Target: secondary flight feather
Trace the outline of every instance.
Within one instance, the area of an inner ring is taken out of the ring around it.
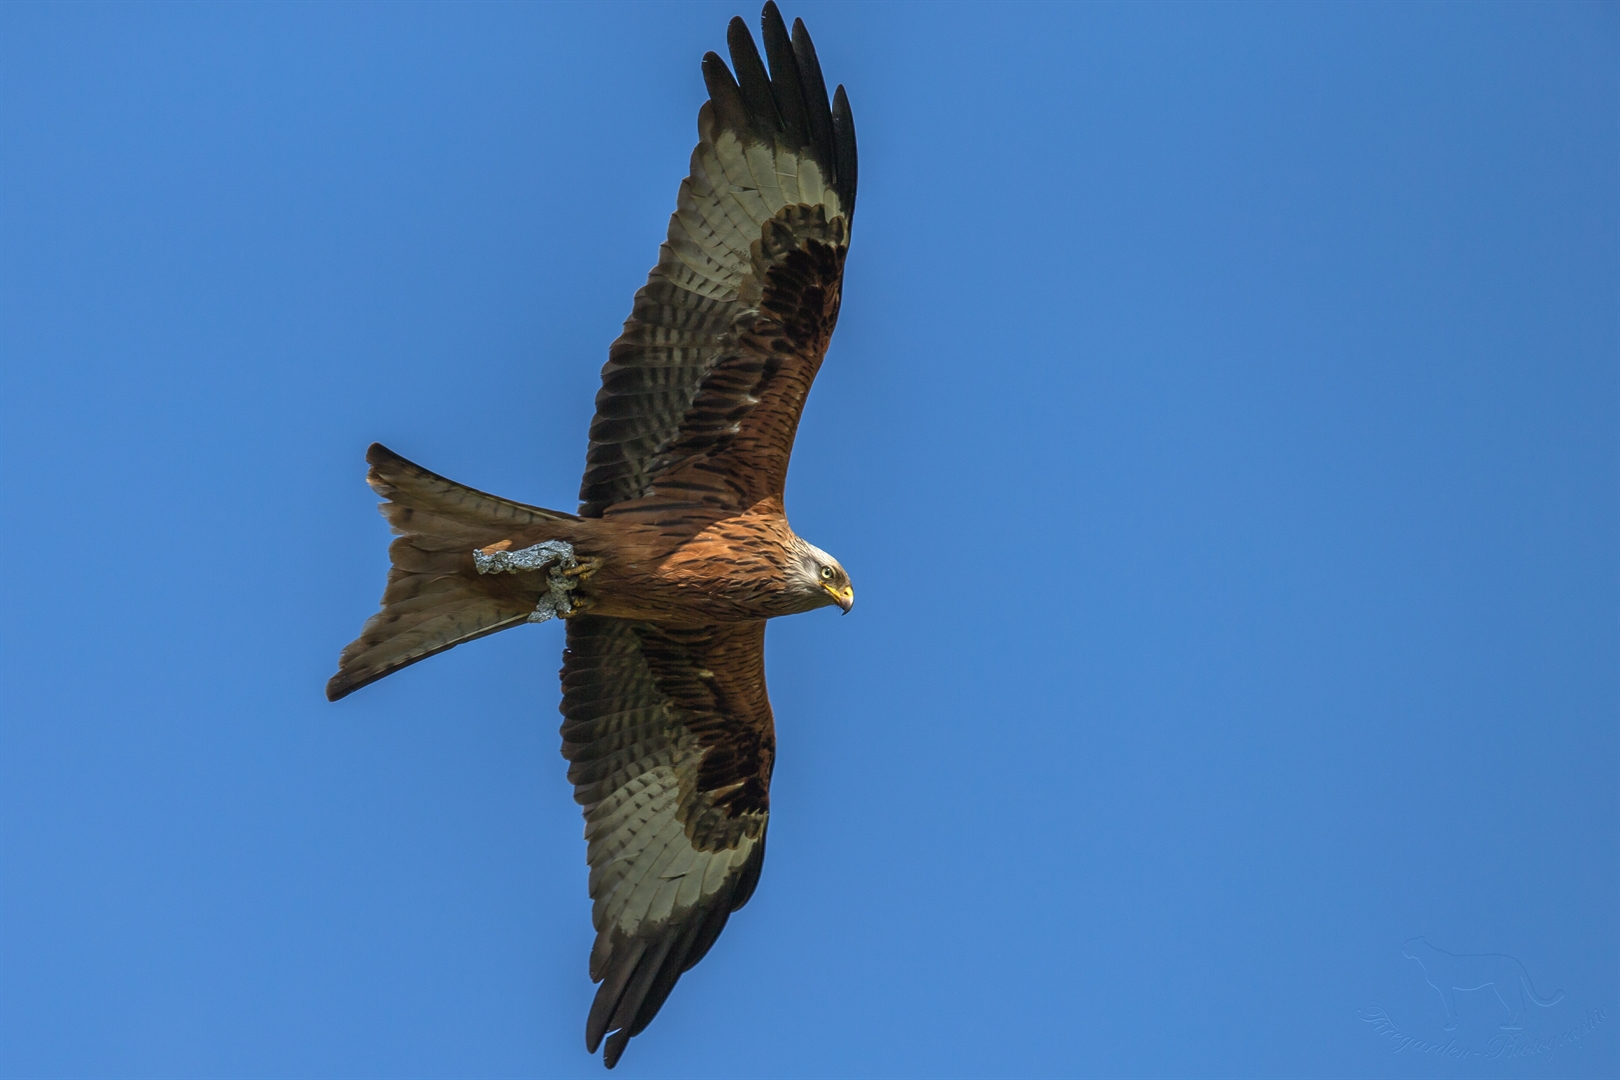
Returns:
[[[611,1068],[755,889],[764,856],[775,742],[762,658],[765,619],[831,605],[849,611],[855,594],[843,566],[789,528],[782,499],[798,421],[837,320],[856,193],[856,140],[844,87],[829,98],[811,37],[798,19],[789,32],[774,2],[763,11],[763,59],[741,18],[727,29],[731,67],[711,51],[701,64],[709,98],[698,113],[699,138],[657,261],[603,367],[576,514],[529,506],[462,486],[373,444],[368,477],[397,536],[381,608],[344,651],[326,693],[332,701],[419,660],[502,629],[556,617],[567,620],[562,686],[562,748],[584,817],[596,939],[589,974],[600,985],[586,1021],[586,1046]]]

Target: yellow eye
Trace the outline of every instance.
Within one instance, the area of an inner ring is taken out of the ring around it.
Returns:
[[[825,581],[830,581],[833,579],[834,575],[832,568],[823,566],[820,571],[821,578]]]

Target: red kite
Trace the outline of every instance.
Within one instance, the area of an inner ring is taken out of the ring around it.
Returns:
[[[815,50],[801,20],[789,34],[774,2],[763,11],[764,63],[743,20],[732,19],[727,36],[735,75],[713,51],[702,60],[709,98],[698,113],[699,139],[659,256],[602,371],[577,515],[516,503],[453,483],[374,443],[367,455],[370,484],[396,534],[382,607],[345,650],[326,694],[333,700],[454,645],[524,623],[560,617],[568,622],[562,681],[563,751],[585,820],[596,940],[589,966],[597,991],[585,1029],[592,1054],[607,1036],[604,1062],[610,1068],[755,889],[764,856],[775,743],[763,665],[764,620],[831,605],[850,610],[854,591],[841,564],[792,532],[783,509],[784,482],[800,414],[836,324],[856,193],[856,144],[850,109],[841,85],[829,102]]]

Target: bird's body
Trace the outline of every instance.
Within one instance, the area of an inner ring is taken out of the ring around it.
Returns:
[[[740,513],[706,519],[706,515],[652,524],[623,518],[581,519],[516,532],[481,548],[517,551],[546,541],[563,540],[572,546],[578,559],[591,567],[574,592],[573,603],[580,613],[681,624],[754,621],[813,610],[829,603],[823,588],[796,589],[792,570],[809,546],[792,531],[778,499],[768,499]],[[531,571],[526,587],[537,599],[545,590],[541,571]]]
[[[829,102],[813,45],[799,21],[790,36],[773,2],[763,18],[768,71],[741,19],[727,33],[736,77],[715,53],[703,58],[710,99],[699,112],[699,139],[659,258],[603,368],[577,515],[530,506],[464,487],[373,444],[368,477],[396,534],[382,607],[344,651],[326,693],[334,700],[436,652],[525,622],[567,618],[567,649],[562,673],[563,751],[585,817],[596,940],[589,971],[600,985],[586,1023],[592,1053],[607,1035],[606,1065],[652,1020],[681,973],[697,962],[756,886],[763,857],[776,738],[762,662],[765,620],[829,605],[849,611],[854,593],[842,565],[792,532],[782,494],[798,421],[837,320],[855,198],[855,133],[842,86]]]

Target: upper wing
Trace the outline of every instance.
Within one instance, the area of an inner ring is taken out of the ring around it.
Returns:
[[[739,510],[767,496],[781,495],[799,416],[836,321],[856,190],[856,147],[852,119],[842,85],[830,105],[810,36],[796,19],[791,38],[773,1],[762,13],[769,74],[742,19],[732,19],[727,35],[737,79],[714,52],[704,56],[703,69],[710,99],[699,112],[699,139],[658,259],[604,365],[580,496],[582,516],[600,516],[614,505],[642,499],[641,509],[671,503]]]
[[[577,800],[584,806],[596,942],[590,960],[591,979],[601,982],[587,1021],[587,1046],[592,1053],[610,1030],[604,1062],[613,1067],[628,1041],[650,1023],[679,977],[704,956],[733,912],[750,898],[762,867],[775,743],[773,721],[764,683],[763,622],[681,629],[582,614],[568,620],[563,682],[563,748]]]

